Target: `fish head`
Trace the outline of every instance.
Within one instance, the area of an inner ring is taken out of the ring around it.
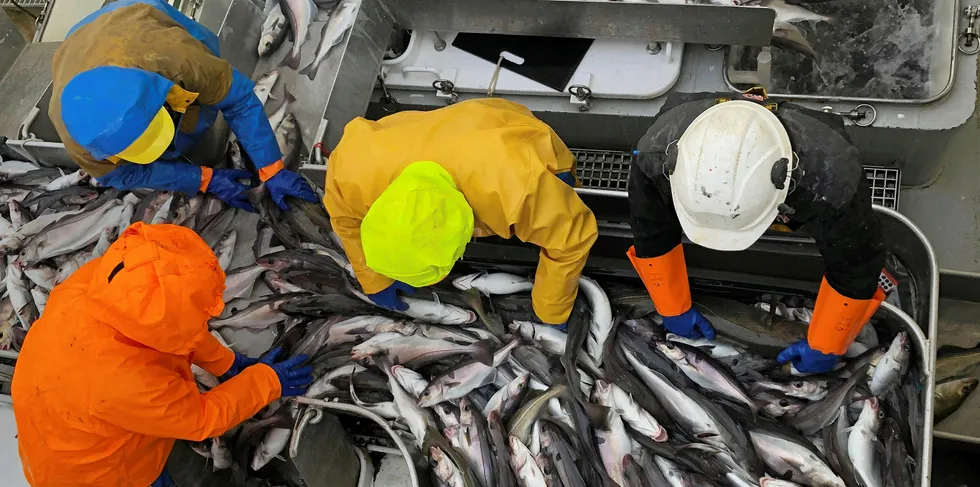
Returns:
[[[899,358],[903,360],[907,358],[911,353],[911,344],[909,338],[908,333],[903,331],[898,333],[893,341],[894,345],[900,348],[896,352]]]
[[[431,384],[423,390],[419,397],[418,404],[421,407],[426,408],[434,406],[443,400],[444,392],[444,387],[440,384]]]
[[[508,325],[508,329],[512,332],[520,335],[527,339],[533,339],[534,333],[534,324],[530,322],[522,321],[513,321]]]
[[[773,416],[778,417],[785,415],[792,415],[798,413],[804,406],[804,402],[787,397],[778,397],[768,401],[764,408],[766,412]]]
[[[460,400],[459,404],[460,414],[460,424],[464,426],[470,425],[474,424],[474,419],[475,409],[472,403],[467,396]]]
[[[610,383],[600,379],[598,379],[594,382],[593,395],[593,399],[600,404],[609,406],[611,402],[611,395],[612,391]]]
[[[516,378],[513,383],[513,393],[521,393],[527,388],[529,380],[529,374],[522,374]]]
[[[960,394],[965,397],[972,393],[973,390],[975,390],[980,382],[977,378],[971,377],[967,378],[961,379],[961,383],[959,388]]]
[[[676,344],[669,341],[658,340],[654,342],[657,349],[667,357],[673,360],[680,360],[685,358],[685,353]]]
[[[259,56],[265,56],[269,54],[273,49],[275,42],[275,35],[272,33],[264,33],[261,37],[258,46],[257,52]]]
[[[471,289],[473,286],[473,281],[482,275],[482,273],[475,273],[463,276],[457,278],[452,281],[452,285],[457,289],[464,291]]]

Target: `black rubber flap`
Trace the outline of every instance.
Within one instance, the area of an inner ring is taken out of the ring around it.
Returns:
[[[495,65],[499,60],[501,52],[508,52],[524,59],[524,63],[519,66],[505,59],[501,67],[559,91],[563,91],[568,84],[594,40],[591,39],[469,33],[459,33],[451,43],[454,47],[479,57]]]

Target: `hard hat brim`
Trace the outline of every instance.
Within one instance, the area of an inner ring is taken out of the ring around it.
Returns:
[[[154,117],[145,131],[132,143],[125,149],[117,154],[118,157],[135,164],[148,164],[157,160],[167,149],[173,140],[175,133],[175,125],[166,108],[162,107]]]
[[[683,211],[676,211],[679,222],[684,233],[693,243],[710,249],[722,251],[741,251],[747,249],[753,244],[766,232],[778,214],[778,210],[774,210],[769,215],[750,227],[737,230],[738,231],[706,227],[695,222]],[[675,200],[675,208],[679,208]]]

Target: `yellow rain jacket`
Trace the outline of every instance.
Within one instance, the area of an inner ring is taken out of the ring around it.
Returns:
[[[197,441],[216,436],[248,418],[280,395],[280,381],[268,365],[254,365],[206,393],[199,392],[190,368],[193,362],[216,376],[228,372],[235,355],[208,332],[207,320],[221,312],[224,276],[211,249],[191,230],[178,226],[135,224],[125,230],[104,256],[85,265],[52,291],[44,313],[28,332],[13,376],[12,391],[21,460],[27,480],[33,487],[141,487],[150,485],[162,470],[176,438]]]
[[[408,164],[422,160],[434,161],[447,170],[473,210],[476,221],[474,237],[497,235],[506,238],[514,237],[542,248],[532,293],[534,309],[540,319],[551,324],[566,323],[578,290],[578,279],[597,235],[597,224],[594,216],[572,189],[553,174],[575,170],[575,158],[553,130],[521,105],[501,99],[481,99],[467,101],[429,112],[405,111],[374,121],[358,118],[347,124],[342,140],[330,156],[326,178],[324,204],[365,293],[376,293],[389,286],[393,280],[368,269],[360,242],[360,224],[371,205]]]

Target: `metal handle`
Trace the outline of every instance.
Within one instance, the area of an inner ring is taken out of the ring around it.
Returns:
[[[584,85],[576,84],[574,85],[570,85],[567,90],[578,102],[578,108],[580,112],[585,112],[591,109],[593,94],[591,88]]]
[[[459,96],[455,89],[455,84],[450,80],[442,78],[435,80],[432,84],[433,88],[443,95],[448,96],[450,104],[455,103],[459,100]]]
[[[382,95],[379,100],[381,106],[384,111],[388,113],[394,113],[400,110],[400,103],[390,94],[384,81],[384,78],[380,73],[377,78],[382,91]]]
[[[830,106],[826,106],[822,108],[823,112],[837,115],[849,119],[854,125],[864,127],[871,126],[876,121],[877,115],[877,111],[874,106],[865,103],[856,106],[852,109],[846,112],[840,112],[836,111]]]
[[[980,50],[980,37],[975,26],[976,21],[980,15],[980,6],[971,5],[964,8],[963,14],[967,17],[967,25],[957,38],[957,49],[964,54],[971,55],[977,54]]]

